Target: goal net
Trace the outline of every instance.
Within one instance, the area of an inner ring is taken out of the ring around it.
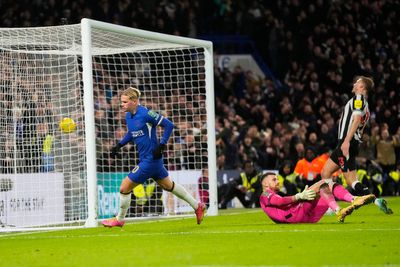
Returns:
[[[137,151],[133,144],[126,145],[116,157],[111,157],[110,150],[126,133],[125,115],[120,109],[120,96],[122,91],[131,85],[142,91],[141,104],[169,118],[175,125],[163,159],[172,179],[185,187],[194,197],[207,203],[209,215],[217,215],[214,121],[212,46],[210,42],[144,31],[91,20],[83,19],[81,24],[38,28],[0,29],[0,154],[0,231],[26,230],[68,227],[95,227],[100,219],[115,216],[119,207],[119,187],[122,180],[138,163]],[[127,218],[137,218],[194,214],[189,205],[161,189],[154,180],[149,179],[146,183],[135,188]],[[60,130],[59,122],[64,118],[72,118],[76,124],[76,130],[70,134]],[[162,128],[158,126],[158,135],[162,135]]]

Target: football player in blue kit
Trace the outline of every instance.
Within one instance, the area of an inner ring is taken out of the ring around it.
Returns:
[[[109,219],[103,220],[102,224],[107,227],[124,226],[124,219],[130,206],[132,190],[137,186],[144,183],[147,179],[152,178],[165,190],[171,192],[179,198],[187,202],[195,211],[197,224],[200,224],[204,216],[206,209],[205,204],[197,201],[180,185],[176,183],[170,178],[167,170],[163,164],[163,154],[174,126],[171,121],[159,114],[139,104],[140,90],[130,87],[121,94],[121,108],[126,114],[126,123],[128,131],[124,137],[111,151],[111,156],[113,156],[125,145],[130,142],[135,142],[139,156],[139,163],[123,180],[120,187],[120,206],[117,216]],[[159,143],[158,141],[156,127],[158,126],[164,127],[164,132]]]

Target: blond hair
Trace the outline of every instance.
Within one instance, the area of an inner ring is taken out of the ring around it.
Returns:
[[[358,75],[357,80],[360,79],[364,84],[367,91],[367,92],[371,91],[374,87],[374,82],[372,78],[364,76],[359,76]]]
[[[123,95],[128,96],[130,100],[132,100],[139,99],[140,95],[141,95],[141,93],[138,89],[133,87],[128,87],[130,88],[125,89],[122,94]]]

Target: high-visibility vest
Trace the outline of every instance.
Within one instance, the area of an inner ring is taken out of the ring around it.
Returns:
[[[137,199],[137,203],[140,205],[144,205],[148,202],[146,201],[151,198],[155,192],[156,187],[156,183],[155,182],[151,182],[153,183],[150,183],[145,186],[142,184],[140,184],[134,188],[133,193],[134,195]]]
[[[356,173],[357,173],[358,180],[362,183],[362,182],[364,179],[365,178],[369,180],[370,178],[370,176],[368,175],[366,170],[362,169],[358,169]]]
[[[139,184],[133,189],[133,193],[134,195],[137,199],[137,203],[140,205],[144,205],[147,201],[145,189],[143,185],[144,184]]]
[[[337,181],[340,185],[341,183],[343,187],[347,187],[346,179],[345,178],[343,173],[342,173],[338,176],[337,177]]]
[[[248,190],[252,192],[256,191],[254,190],[256,189],[252,188],[252,185],[258,182],[259,182],[259,174],[258,172],[255,176],[248,179],[246,174],[247,173],[243,172],[239,174],[242,180],[242,185]]]
[[[51,152],[53,141],[53,136],[48,134],[45,139],[43,143],[43,148],[42,148],[44,153],[48,154],[52,153]]]
[[[400,178],[400,171],[391,171],[389,174],[390,177],[396,182],[398,182]]]
[[[295,180],[297,176],[295,173],[292,173],[290,174],[285,177],[280,174],[278,176],[279,184],[282,186],[285,179],[291,183],[294,184],[296,184],[296,180]]]
[[[362,169],[358,169],[357,172],[357,176],[359,181],[362,183],[364,179],[368,179],[369,180],[374,177],[369,176],[366,170]],[[381,183],[376,179],[372,179],[376,182],[376,186],[379,192],[379,195],[381,195],[383,191],[383,189]],[[377,176],[382,174],[377,173],[379,174],[374,174]]]

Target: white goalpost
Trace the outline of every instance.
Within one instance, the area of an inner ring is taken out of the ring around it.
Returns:
[[[0,231],[20,231],[80,227],[95,227],[101,219],[113,216],[119,211],[119,183],[137,163],[137,152],[132,144],[126,145],[116,157],[111,157],[110,150],[126,133],[124,114],[120,111],[119,102],[121,92],[129,86],[135,86],[142,91],[141,104],[169,118],[175,125],[163,159],[172,179],[183,185],[194,197],[209,204],[207,215],[217,215],[217,193],[213,80],[213,54],[211,42],[151,32],[87,19],[83,19],[80,24],[37,28],[0,28],[0,227]],[[184,215],[194,216],[190,206],[169,193],[163,191],[151,178],[144,184],[135,188],[127,219]],[[72,118],[76,124],[76,130],[71,133],[62,132],[57,124],[64,118]]]

